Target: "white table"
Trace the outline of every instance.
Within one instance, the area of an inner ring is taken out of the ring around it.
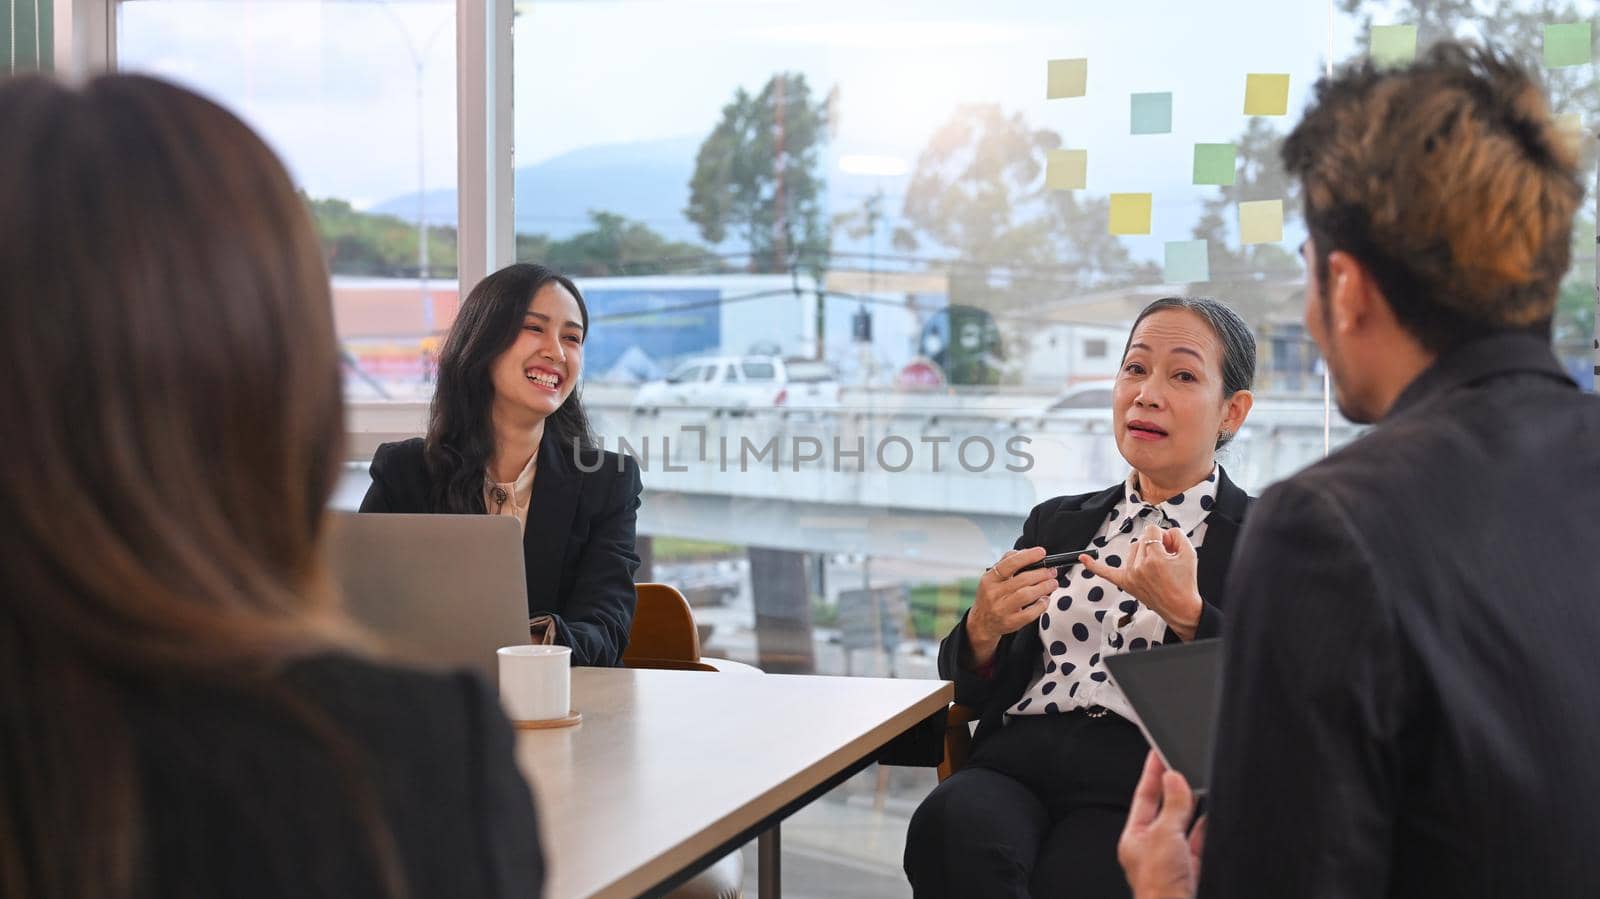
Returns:
[[[547,866],[546,899],[632,897],[673,886],[759,834],[762,899],[776,897],[778,885],[778,823],[870,762],[887,742],[951,702],[952,685],[941,681],[771,675],[741,675],[712,672],[581,668],[572,670],[573,705],[584,717],[578,727],[518,732],[518,764],[535,788]]]

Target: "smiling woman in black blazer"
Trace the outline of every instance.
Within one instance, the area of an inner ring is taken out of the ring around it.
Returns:
[[[577,391],[589,321],[586,306],[572,281],[541,265],[515,264],[486,277],[468,295],[443,347],[427,437],[380,445],[371,464],[372,483],[361,505],[361,512],[488,514],[513,515],[523,524],[530,626],[535,641],[571,646],[575,665],[617,666],[626,646],[634,612],[635,526],[641,483],[636,461],[597,448]]]
[[[1252,405],[1255,341],[1237,314],[1211,299],[1165,298],[1148,305],[1134,323],[1113,390],[1113,428],[1119,451],[1132,469],[1124,481],[1100,492],[1049,499],[1032,510],[1012,551],[981,577],[974,605],[940,646],[939,672],[955,683],[955,701],[981,711],[970,761],[929,795],[910,821],[904,867],[917,897],[1126,897],[1129,892],[1115,850],[1147,750],[1133,712],[1105,669],[1105,656],[1220,634],[1227,568],[1251,499],[1230,481],[1215,453],[1239,429]],[[1098,556],[1060,570],[1023,570],[1044,555],[1088,548]]]

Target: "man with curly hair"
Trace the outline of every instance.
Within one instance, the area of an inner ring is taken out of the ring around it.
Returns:
[[[1150,757],[1118,852],[1136,896],[1600,896],[1600,764],[1600,650],[1600,525],[1600,399],[1581,393],[1561,370],[1549,346],[1558,285],[1569,265],[1572,220],[1582,196],[1575,146],[1554,122],[1536,78],[1500,52],[1445,42],[1405,69],[1351,68],[1319,84],[1314,103],[1283,146],[1285,165],[1302,182],[1308,228],[1306,326],[1322,350],[1344,415],[1376,426],[1369,434],[1262,494],[1241,536],[1230,581],[1223,690],[1206,819],[1190,828],[1194,804],[1185,780]]]

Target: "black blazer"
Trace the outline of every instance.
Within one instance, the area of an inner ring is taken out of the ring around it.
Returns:
[[[573,665],[619,666],[630,632],[636,601],[633,577],[641,561],[635,551],[635,525],[641,490],[639,467],[634,458],[596,450],[575,459],[555,438],[541,441],[524,538],[529,616],[553,615],[556,627],[555,643],[573,647]],[[379,446],[370,468],[372,483],[360,507],[361,512],[434,513],[431,477],[424,460],[422,437]]]
[[[981,677],[970,668],[971,652],[963,616],[940,645],[939,675],[955,682],[955,702],[981,710],[973,746],[1003,725],[1003,713],[1023,696],[1030,684],[1042,673],[1043,648],[1038,626],[1028,626],[1001,638],[990,678]],[[1208,515],[1204,544],[1197,550],[1199,591],[1204,603],[1195,639],[1219,636],[1230,560],[1239,530],[1253,500],[1220,469],[1215,506]],[[1042,546],[1049,552],[1063,552],[1088,545],[1105,523],[1107,515],[1124,496],[1126,485],[1120,484],[1098,493],[1054,498],[1034,507],[1014,548]],[[1163,642],[1176,642],[1177,636],[1169,627]]]
[[[1238,544],[1225,635],[1225,682],[1214,758],[1201,893],[1208,896],[1600,896],[1600,763],[1600,525],[1600,398],[1580,393],[1561,371],[1545,339],[1506,334],[1469,344],[1444,356],[1405,390],[1388,416],[1365,436],[1264,493]]]
[[[347,656],[324,654],[298,663],[247,693],[189,686],[159,688],[130,683],[121,703],[139,774],[141,817],[136,893],[146,897],[306,897],[310,899],[358,899],[388,895],[377,878],[370,823],[382,822],[392,840],[394,860],[413,897],[528,898],[540,895],[544,869],[532,796],[513,759],[513,734],[493,692],[470,674],[435,674],[382,666]],[[342,743],[346,764],[337,763],[327,741],[307,731],[308,718]]]

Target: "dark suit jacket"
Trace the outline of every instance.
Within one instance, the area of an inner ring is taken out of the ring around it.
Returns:
[[[577,459],[554,438],[541,442],[524,538],[529,617],[551,614],[556,624],[555,643],[573,647],[573,665],[619,666],[631,627],[636,600],[633,576],[641,561],[635,551],[635,528],[641,488],[638,464],[633,458],[599,450]],[[379,446],[371,465],[372,483],[360,507],[361,512],[433,513],[432,480],[424,460],[422,437]]]
[[[955,681],[955,701],[982,711],[973,746],[1003,725],[1003,713],[1023,696],[1029,686],[1043,671],[1043,648],[1038,627],[1030,625],[1000,639],[995,667],[989,679],[980,676],[970,669],[971,654],[963,617],[941,644],[939,659],[940,676]],[[1225,471],[1220,473],[1215,506],[1207,517],[1207,529],[1202,546],[1197,550],[1199,591],[1205,603],[1197,629],[1196,640],[1220,635],[1223,601],[1234,544],[1252,499],[1231,482]],[[1107,515],[1124,496],[1123,483],[1098,493],[1054,498],[1034,507],[1014,548],[1044,547],[1049,552],[1063,552],[1087,546],[1104,525]],[[1169,628],[1163,642],[1176,642],[1178,638]]]
[[[1240,539],[1225,637],[1226,675],[1209,801],[1211,809],[1200,892],[1209,896],[1600,896],[1600,554],[1600,398],[1581,394],[1560,370],[1546,341],[1517,334],[1474,342],[1444,356],[1405,390],[1386,419],[1364,437],[1264,493]]]
[[[299,662],[250,693],[192,686],[155,688],[131,684],[121,704],[140,775],[139,894],[145,897],[298,897],[336,899],[388,896],[377,877],[370,822],[385,824],[411,897],[536,897],[540,892],[544,869],[532,796],[513,760],[513,734],[493,692],[469,674],[443,675],[380,666],[348,656],[324,655]],[[300,723],[309,717],[344,743],[349,764],[340,765],[326,743]]]

